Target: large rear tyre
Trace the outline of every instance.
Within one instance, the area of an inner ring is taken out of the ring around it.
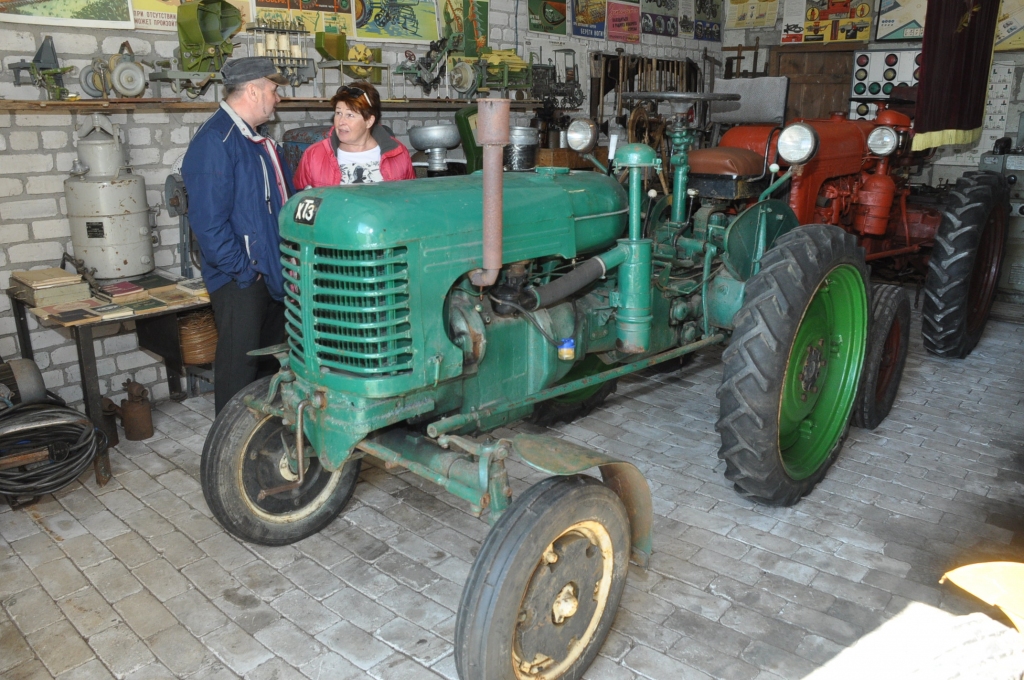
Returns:
[[[761,270],[746,283],[746,301],[734,318],[734,334],[723,354],[723,381],[718,393],[721,414],[716,426],[722,438],[719,456],[727,462],[725,477],[734,482],[739,492],[761,502],[774,505],[790,505],[809,492],[823,476],[839,452],[846,437],[864,360],[868,321],[867,268],[854,236],[833,225],[808,225],[781,236],[761,260]]]
[[[594,660],[612,625],[625,583],[630,552],[630,524],[619,496],[591,476],[550,477],[530,488],[505,512],[486,537],[462,593],[455,629],[455,666],[462,680],[522,680],[529,679],[572,680],[580,678]]]
[[[872,316],[868,344],[858,397],[853,412],[852,425],[870,430],[875,429],[887,416],[895,400],[905,364],[909,347],[911,312],[911,301],[906,291],[899,286],[880,284],[873,287],[871,312]]]
[[[266,377],[250,384],[231,399],[214,422],[204,446],[200,471],[203,494],[215,517],[229,532],[246,541],[264,545],[282,545],[292,543],[319,532],[338,516],[353,495],[361,464],[360,460],[351,461],[337,471],[331,472],[323,468],[308,441],[305,445],[304,483],[299,488],[259,499],[260,491],[280,486],[297,479],[294,469],[295,435],[278,418],[254,412],[244,405],[244,398],[249,395],[263,397],[267,396],[271,377]]]
[[[1004,182],[990,173],[979,173],[963,177],[949,193],[930,259],[924,288],[925,296],[922,312],[922,334],[925,348],[936,355],[953,358],[964,358],[975,348],[982,334],[989,315],[998,281],[1008,222],[1008,206]]]
[[[532,423],[543,426],[552,426],[560,422],[571,422],[587,415],[606,400],[617,388],[617,380],[613,380],[589,386],[568,394],[538,403],[529,419]],[[588,355],[567,373],[558,384],[566,383],[596,374],[609,368],[596,355]]]

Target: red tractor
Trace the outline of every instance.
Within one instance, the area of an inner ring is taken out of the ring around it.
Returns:
[[[827,119],[796,119],[784,128],[770,125],[740,125],[725,132],[717,148],[694,151],[690,157],[692,185],[700,187],[701,178],[723,174],[722,154],[730,156],[731,173],[739,177],[763,177],[770,162],[794,168],[787,201],[801,224],[822,223],[837,225],[857,235],[876,276],[899,281],[916,280],[923,283],[924,294],[922,334],[925,347],[938,356],[962,358],[971,352],[980,338],[992,304],[1007,229],[1010,191],[1002,175],[989,172],[968,172],[953,185],[939,189],[910,183],[911,170],[930,160],[928,154],[910,151],[913,133],[910,117],[881,103],[876,120],[850,120],[840,112]],[[877,400],[864,399],[864,412],[854,417],[855,423],[872,428],[886,415],[893,401],[907,350],[910,316],[910,299],[899,287],[875,287],[873,321],[863,389],[876,391]]]

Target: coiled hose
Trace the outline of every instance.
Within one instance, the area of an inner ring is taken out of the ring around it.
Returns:
[[[47,450],[46,459],[0,470],[0,495],[12,497],[37,496],[55,492],[75,481],[88,467],[98,453],[108,446],[107,437],[83,414],[66,406],[62,400],[51,397],[48,401],[34,404],[21,404],[0,412],[0,468],[6,458],[36,451]]]

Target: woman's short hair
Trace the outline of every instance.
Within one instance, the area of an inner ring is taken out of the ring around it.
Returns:
[[[331,105],[332,110],[336,110],[338,104],[343,103],[352,110],[358,112],[367,121],[371,115],[375,117],[374,127],[381,121],[381,114],[380,96],[373,84],[366,81],[355,81],[349,84],[340,86],[332,98]]]

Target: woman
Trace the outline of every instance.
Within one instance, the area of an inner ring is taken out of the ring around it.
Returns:
[[[333,127],[327,138],[309,147],[303,155],[294,178],[295,187],[307,188],[411,179],[415,178],[409,152],[401,142],[394,138],[388,129],[379,123],[381,115],[379,94],[371,83],[364,81],[356,81],[350,85],[340,87],[331,102],[335,112]]]

